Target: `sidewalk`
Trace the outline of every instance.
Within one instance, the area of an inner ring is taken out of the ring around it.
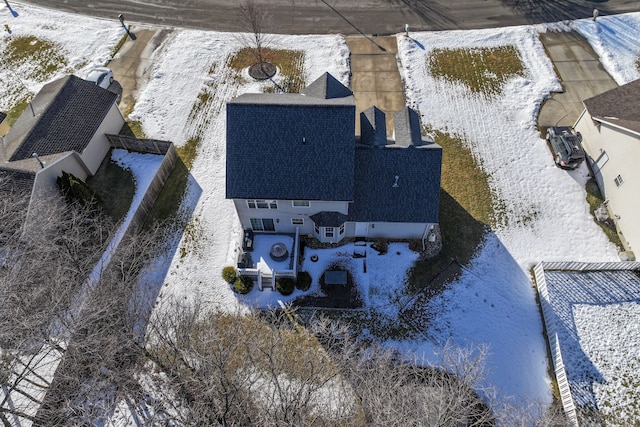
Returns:
[[[545,101],[541,107],[538,119],[538,128],[543,135],[548,127],[555,126],[573,126],[584,108],[582,101],[616,87],[616,83],[604,69],[599,61],[598,57],[585,39],[575,32],[547,32],[540,35],[540,39],[553,63],[562,84],[564,92],[552,94],[551,98]]]
[[[401,109],[406,105],[402,80],[397,65],[397,44],[395,36],[380,37],[348,36],[346,42],[351,54],[350,60],[351,64],[351,88],[354,93],[356,105],[356,134],[360,134],[360,113],[374,105],[386,113],[387,136],[391,137],[393,133],[393,113]]]
[[[132,27],[132,32],[136,35],[136,40],[128,39],[107,66],[113,71],[115,79],[122,87],[123,93],[119,108],[124,113],[134,105],[139,89],[148,76],[151,64],[150,59],[153,53],[161,44],[164,39],[170,34],[171,30],[167,29],[161,29],[139,28]]]

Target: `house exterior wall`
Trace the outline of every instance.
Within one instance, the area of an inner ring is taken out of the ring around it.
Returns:
[[[118,134],[125,122],[123,117],[115,103],[114,103],[96,132],[87,146],[81,154],[81,157],[91,175],[96,173],[111,146],[105,134]]]
[[[294,207],[292,200],[274,200],[277,204],[277,209],[265,208],[250,208],[246,199],[234,199],[233,201],[243,229],[252,229],[251,218],[266,219],[273,219],[276,234],[277,233],[295,233],[297,226],[302,234],[312,234],[314,231],[314,223],[309,217],[320,212],[339,212],[346,215],[348,212],[348,202],[342,201],[309,201],[309,207]],[[291,221],[295,218],[303,220],[303,224],[295,224]],[[274,202],[270,200],[266,200],[267,203]]]
[[[586,110],[573,127],[583,135],[583,146],[593,167],[595,177],[611,212],[619,227],[630,250],[640,251],[640,228],[637,223],[640,216],[640,169],[637,165],[640,154],[640,135],[606,122],[594,122]]]
[[[369,222],[367,229],[367,238],[407,239],[421,239],[432,224],[418,223],[397,223],[375,222]],[[354,236],[355,227],[355,223],[351,223],[349,227],[347,227],[347,235],[351,237]]]

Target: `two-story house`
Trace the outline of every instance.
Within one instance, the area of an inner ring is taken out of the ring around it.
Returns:
[[[394,115],[395,141],[387,139],[385,114],[374,106],[361,114],[361,135],[356,138],[355,125],[356,114],[353,93],[330,74],[326,73],[299,94],[243,94],[227,104],[227,139],[226,198],[232,199],[243,227],[256,232],[293,233],[312,235],[322,242],[336,243],[347,237],[405,239],[427,239],[438,221],[442,149],[435,143],[422,140],[419,117],[415,111],[405,108]]]

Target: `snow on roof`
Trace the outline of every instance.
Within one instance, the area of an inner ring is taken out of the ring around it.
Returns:
[[[565,410],[575,417],[582,412],[580,408],[597,408],[611,425],[626,425],[636,419],[640,404],[637,400],[632,398],[640,378],[640,361],[637,357],[640,339],[640,262],[587,263],[577,262],[565,262],[549,263],[544,262],[535,267],[535,275],[543,309],[545,322],[559,384],[566,378],[571,395],[563,398]],[[577,414],[571,410],[572,404],[578,409]]]

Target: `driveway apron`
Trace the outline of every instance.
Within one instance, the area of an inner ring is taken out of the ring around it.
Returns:
[[[543,135],[547,128],[553,126],[573,126],[584,108],[582,101],[612,89],[618,86],[611,76],[605,71],[597,56],[587,41],[581,36],[574,32],[548,32],[540,35],[540,39],[554,65],[565,92],[553,93],[550,99],[546,100],[541,107],[538,119],[538,127]]]
[[[398,68],[396,56],[397,52],[397,44],[395,36],[378,37],[356,36],[347,36],[346,42],[351,54],[350,58],[351,66],[351,88],[354,93],[356,108],[356,134],[360,135],[360,112],[365,110],[375,105],[386,114],[387,136],[391,137],[393,133],[393,113],[401,109],[406,105],[405,100],[402,80]]]

